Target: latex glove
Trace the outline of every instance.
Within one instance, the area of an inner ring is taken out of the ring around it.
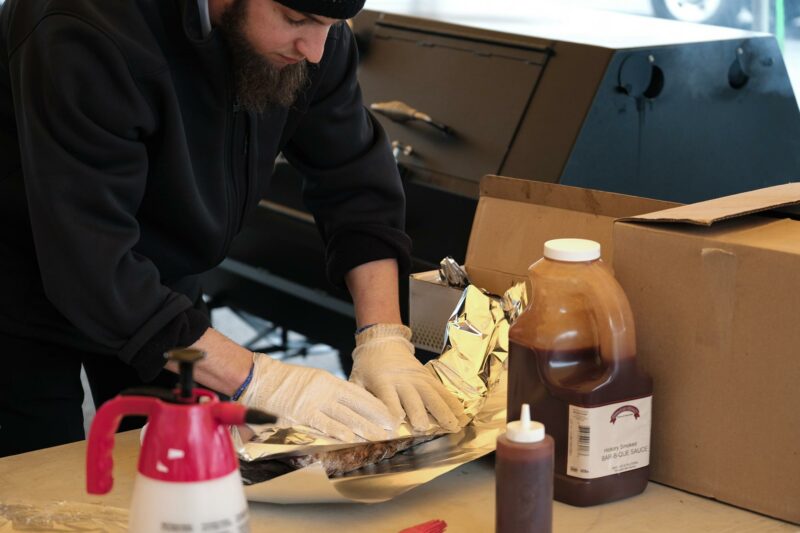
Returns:
[[[414,347],[410,342],[411,330],[402,324],[377,324],[356,336],[356,347],[353,353],[353,369],[349,380],[362,386],[383,401],[394,416],[403,419],[407,416],[414,430],[423,431],[429,428],[428,411],[441,427],[449,431],[457,431],[466,424],[468,420],[458,399],[449,392],[439,380],[414,357]]]
[[[387,407],[379,400],[360,387],[334,376],[326,371],[282,363],[266,355],[256,353],[253,358],[254,369],[252,380],[238,401],[248,406],[261,409],[279,417],[278,424],[284,426],[305,425],[345,442],[354,442],[362,439],[379,440],[391,438],[397,426]]]

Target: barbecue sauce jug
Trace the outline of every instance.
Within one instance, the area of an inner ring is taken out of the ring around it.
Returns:
[[[520,418],[520,405],[527,403],[555,441],[554,499],[571,505],[588,506],[617,500],[641,493],[647,485],[649,470],[652,380],[637,367],[634,322],[627,298],[611,271],[601,260],[599,243],[581,239],[557,239],[545,242],[544,257],[529,267],[531,296],[529,305],[510,329],[508,408],[508,421]]]
[[[167,352],[167,357],[178,362],[180,370],[180,386],[174,391],[146,387],[129,390],[102,405],[93,420],[88,441],[87,460],[87,491],[92,494],[107,494],[112,487],[112,452],[115,431],[124,415],[148,416],[148,425],[141,448],[130,510],[129,532],[153,533],[164,531],[248,531],[248,508],[238,466],[238,462],[227,426],[248,423],[262,424],[276,422],[274,417],[232,402],[221,402],[212,391],[193,387],[192,365],[205,356],[204,352],[192,349],[180,349]]]

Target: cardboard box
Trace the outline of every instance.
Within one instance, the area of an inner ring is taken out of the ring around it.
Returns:
[[[780,207],[800,203],[800,182],[727,197],[618,221],[614,228],[614,263],[616,275],[630,300],[635,319],[640,363],[654,379],[651,479],[795,523],[800,523],[800,221],[775,210]]]
[[[465,263],[466,269],[473,284],[496,294],[502,294],[516,281],[527,280],[527,268],[542,256],[544,242],[550,239],[569,237],[592,239],[601,243],[603,259],[610,263],[613,256],[612,233],[614,219],[655,211],[678,204],[561,185],[489,175],[483,178],[480,185],[480,196],[471,231]],[[410,326],[415,335],[412,340],[417,347],[436,352],[441,351],[446,322],[458,301],[462,291],[442,286],[435,271],[411,275],[409,292]]]

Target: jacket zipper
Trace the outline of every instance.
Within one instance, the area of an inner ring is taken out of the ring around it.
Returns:
[[[253,165],[251,160],[252,155],[249,149],[251,136],[252,120],[251,114],[245,111],[243,116],[244,120],[244,129],[242,155],[242,169],[243,173],[242,178],[242,197],[244,201],[240,203],[240,213],[236,231],[238,233],[242,228],[245,216],[248,210],[252,190],[254,185],[253,181],[254,179]]]
[[[225,147],[223,155],[225,159],[224,164],[225,172],[224,181],[227,206],[225,235],[217,262],[220,262],[226,258],[233,235],[235,230],[234,225],[234,215],[236,211],[237,202],[236,179],[234,167],[235,162],[234,155],[234,144],[236,133],[236,119],[241,107],[237,98],[232,98],[233,102],[228,113],[227,121],[227,129],[225,139]],[[229,94],[233,93],[232,88],[229,88]]]
[[[242,154],[244,158],[245,166],[246,171],[250,163],[247,158],[249,151],[250,124],[250,117],[246,112],[244,117],[245,121],[245,125],[243,141],[243,149]]]
[[[236,207],[239,218],[236,224],[236,233],[240,232],[244,223],[244,219],[250,199],[250,190],[252,187],[252,167],[250,159],[250,131],[252,120],[250,114],[239,104],[235,111],[243,113],[241,116],[244,121],[243,127],[244,131],[242,137],[242,156],[240,181],[236,182],[242,186],[237,189],[238,193]]]
[[[237,97],[233,102],[232,125],[232,133],[229,137],[231,145],[227,151],[230,161],[228,167],[231,177],[231,182],[233,189],[233,197],[229,214],[229,224],[226,247],[242,228],[250,196],[252,167],[250,159],[251,116],[239,102]],[[243,131],[241,154],[237,149],[237,135],[239,131]],[[243,125],[238,124],[243,120]]]

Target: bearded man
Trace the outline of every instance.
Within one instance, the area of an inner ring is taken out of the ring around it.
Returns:
[[[162,380],[178,370],[162,354],[175,346],[192,346],[208,353],[195,370],[196,381],[246,404],[277,414],[284,425],[304,424],[344,440],[386,438],[406,415],[414,427],[427,427],[430,414],[441,426],[455,431],[464,420],[460,404],[414,359],[409,330],[400,323],[397,278],[408,269],[410,242],[404,231],[404,193],[384,132],[363,106],[356,77],[357,55],[354,39],[344,20],[358,13],[364,0],[7,0],[0,11],[0,329],[0,456],[83,439],[80,372],[83,364],[97,405],[136,383]],[[248,211],[257,205],[279,152],[305,176],[304,196],[327,245],[326,269],[332,282],[349,288],[356,311],[357,333],[350,383],[318,370],[289,365],[242,348],[213,329],[202,301],[198,275],[216,266],[225,256]]]

